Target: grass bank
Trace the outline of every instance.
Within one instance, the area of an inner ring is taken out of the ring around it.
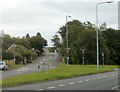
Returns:
[[[37,73],[28,74],[16,76],[11,78],[4,79],[2,82],[3,87],[8,86],[14,86],[24,84],[34,83],[37,82],[41,82],[49,80],[54,80],[67,78],[81,76],[93,74],[105,72],[111,71],[115,70],[113,68],[113,66],[109,66],[103,65],[105,66],[100,66],[100,70],[98,71],[96,70],[96,66],[94,65],[84,65],[86,66],[78,65],[70,65],[60,64],[59,63],[58,68],[48,70],[43,72]]]
[[[15,69],[22,66],[22,64],[9,64],[8,66],[9,70]]]

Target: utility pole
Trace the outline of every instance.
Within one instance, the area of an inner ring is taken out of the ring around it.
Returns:
[[[82,53],[82,57],[83,65],[84,67],[84,55],[85,49],[81,49]]]
[[[68,38],[69,40],[68,31],[68,17],[72,17],[67,15],[66,16],[66,46],[67,58],[67,66],[69,63],[69,48],[70,50],[69,45]]]
[[[0,32],[0,61],[2,61],[2,46],[3,40],[3,36],[4,34],[2,29]]]

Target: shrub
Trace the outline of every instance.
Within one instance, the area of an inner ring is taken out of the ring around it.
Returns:
[[[3,51],[2,54],[2,60],[10,60],[14,58],[14,57],[13,53],[9,52],[7,52]]]
[[[22,56],[18,55],[15,56],[16,62],[14,63],[18,64],[22,63],[24,59]]]

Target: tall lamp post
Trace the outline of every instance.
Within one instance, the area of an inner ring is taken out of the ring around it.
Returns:
[[[67,64],[69,64],[69,48],[68,35],[68,17],[72,17],[67,15],[66,16],[66,46],[67,58]]]
[[[108,1],[106,2],[101,2],[96,4],[96,28],[97,26],[96,31],[96,37],[97,41],[96,39],[97,51],[97,70],[99,70],[99,50],[98,37],[98,6],[102,4],[115,2],[113,1]]]

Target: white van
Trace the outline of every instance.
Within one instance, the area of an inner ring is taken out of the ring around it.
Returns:
[[[0,62],[0,70],[5,70],[3,71],[8,70],[8,67],[5,62],[1,61]]]

